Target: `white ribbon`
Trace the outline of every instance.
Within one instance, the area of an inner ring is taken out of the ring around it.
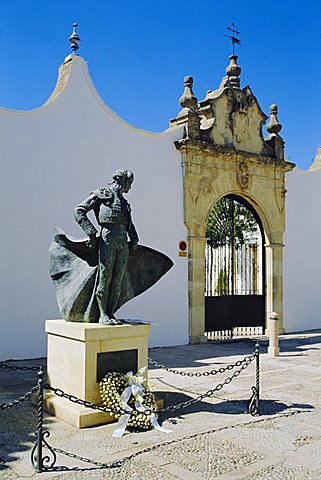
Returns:
[[[135,402],[135,409],[146,414],[149,418],[151,422],[155,429],[161,432],[166,433],[170,433],[173,431],[160,426],[156,418],[155,414],[151,412],[151,411],[148,407],[144,407],[144,406],[137,402]],[[148,411],[152,413],[147,413]]]
[[[123,435],[126,429],[127,424],[130,417],[130,414],[125,414],[120,417],[120,418],[112,435],[114,437],[121,438]]]
[[[128,381],[128,385],[121,394],[122,408],[127,412],[120,417],[112,436],[118,438],[122,437],[126,429],[132,411],[133,409],[127,404],[132,394],[136,400],[135,405],[136,410],[144,413],[148,416],[154,428],[163,433],[170,433],[173,431],[160,426],[155,415],[149,408],[142,405],[143,400],[144,388],[143,383],[145,379],[147,367],[144,367],[139,370],[137,375],[133,375],[132,371],[127,373],[125,377]],[[152,413],[145,413],[150,411]]]

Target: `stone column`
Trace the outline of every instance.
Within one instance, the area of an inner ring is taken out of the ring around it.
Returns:
[[[189,317],[190,344],[201,343],[206,343],[206,337],[204,336],[205,320],[205,299],[204,295],[205,289],[205,254],[206,238],[202,237],[189,237]]]
[[[277,313],[276,312],[272,312],[269,316],[269,341],[268,352],[268,356],[272,357],[276,357],[279,356],[278,335],[278,320],[279,318]]]
[[[266,250],[266,325],[268,326],[269,313],[274,312],[278,312],[279,318],[278,326],[279,325],[278,331],[279,335],[284,333],[283,318],[283,252],[284,244],[280,242],[281,243],[271,243],[265,246]],[[267,327],[265,334],[269,335],[268,329]]]

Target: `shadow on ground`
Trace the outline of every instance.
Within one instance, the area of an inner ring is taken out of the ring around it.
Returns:
[[[0,417],[0,470],[6,468],[6,464],[16,461],[20,458],[19,452],[30,451],[31,456],[31,451],[36,438],[35,434],[37,427],[37,409],[29,402],[8,411],[2,411]],[[53,418],[47,417],[44,420],[44,430],[50,427]]]
[[[177,423],[177,419],[183,419],[185,415],[196,413],[206,412],[215,414],[234,415],[248,415],[250,420],[252,418],[248,411],[249,399],[235,400],[227,400],[219,401],[217,398],[217,403],[200,402],[196,402],[191,405],[172,411],[165,411],[160,413],[160,421],[169,420],[173,423]],[[315,408],[309,404],[295,403],[287,404],[271,399],[260,399],[260,415],[263,416],[296,411],[310,411]],[[157,391],[157,398],[163,399],[165,409],[171,406],[179,405],[177,404],[190,401],[194,398],[182,393],[168,392],[163,392]]]
[[[37,409],[28,402],[12,409],[1,412],[0,421],[0,445],[1,449],[0,460],[0,471],[10,467],[10,463],[19,459],[19,452],[30,451],[35,438],[35,433],[37,422]],[[191,405],[181,406],[178,410],[167,412],[161,412],[159,416],[160,425],[166,420],[175,425],[181,420],[186,420],[186,416],[195,413],[205,413],[229,415],[245,415],[250,423],[253,418],[248,412],[248,399],[224,401],[214,400],[218,403],[196,402]],[[145,449],[111,465],[105,465],[88,458],[81,457],[74,453],[58,449],[58,453],[56,465],[47,471],[58,472],[110,469],[117,473],[124,463],[144,452]],[[261,416],[273,415],[281,413],[290,413],[294,411],[307,411],[314,408],[308,404],[287,404],[273,400],[261,399],[260,404]],[[164,400],[165,408],[194,400],[191,396],[182,393],[159,391],[156,396]],[[63,456],[71,457],[77,462],[84,463],[88,466],[80,466],[68,467],[61,464]],[[51,423],[54,419],[47,415],[44,420],[44,429],[49,428]],[[166,441],[150,448],[155,449],[167,442]]]
[[[228,357],[235,356],[246,356],[252,354],[255,349],[255,345],[258,339],[260,347],[260,353],[265,354],[268,348],[268,341],[266,337],[261,339],[246,338],[222,341],[210,341],[202,345],[191,345],[171,347],[166,347],[166,356],[165,358],[163,348],[153,348],[149,349],[149,355],[152,360],[155,360],[169,368],[193,368],[220,365],[229,363]],[[296,338],[291,335],[280,338],[279,343],[281,353],[291,353],[303,356],[304,352],[321,349],[321,334],[315,333],[315,335],[306,337],[302,336]],[[149,370],[160,368],[149,363]],[[221,358],[226,358],[226,361],[222,362]],[[214,361],[217,357],[221,361]]]
[[[37,427],[37,409],[29,399],[22,403],[11,408],[1,409],[0,414],[0,470],[8,469],[10,463],[19,459],[22,452],[31,451],[36,438],[35,434]],[[36,371],[24,371],[0,370],[0,377],[1,392],[0,399],[0,404],[9,404],[13,401],[18,399],[28,392],[37,385],[38,377]],[[44,429],[48,428],[53,420],[53,417],[45,416],[44,421]],[[29,366],[37,362],[33,360],[28,362]],[[23,362],[16,361],[14,363],[22,366]],[[44,364],[43,360],[38,364]],[[11,365],[8,361],[7,365]]]
[[[205,412],[216,414],[240,415],[244,414],[248,417],[248,421],[259,419],[267,415],[272,415],[284,413],[304,412],[313,409],[313,406],[306,404],[287,404],[273,400],[260,400],[260,407],[261,415],[254,418],[249,415],[247,410],[248,400],[239,400],[225,401],[215,404],[202,403],[198,402],[186,408],[180,416],[181,411],[175,412],[160,413],[159,423],[161,424],[166,420],[173,424],[177,424],[179,419],[185,420],[185,416],[192,413]],[[61,449],[55,449],[58,455],[56,464],[47,471],[54,472],[79,472],[109,469],[116,474],[120,473],[122,466],[127,462],[144,453],[153,451],[164,445],[173,444],[180,441],[180,438],[168,441],[162,441],[159,443],[137,451],[119,460],[109,464],[103,464],[92,459],[80,456],[74,453]],[[191,397],[184,394],[171,392],[159,392],[168,406],[171,404],[176,405],[180,402],[191,400]],[[63,457],[73,458],[77,462],[85,466],[67,466],[63,465]],[[207,434],[208,432],[190,434],[191,438],[197,435]],[[216,428],[210,431],[216,431]]]
[[[319,351],[321,347],[313,347],[317,344],[321,345],[321,335],[315,335],[310,337],[300,338],[294,338],[288,337],[290,338],[283,337],[279,340],[280,352],[286,352],[301,353],[306,351],[310,351],[314,350]]]

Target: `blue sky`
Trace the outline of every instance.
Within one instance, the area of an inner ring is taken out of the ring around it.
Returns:
[[[79,53],[88,62],[91,78],[104,101],[121,117],[136,127],[158,132],[166,129],[170,118],[174,118],[180,109],[178,100],[183,90],[183,77],[191,74],[194,78],[194,92],[200,101],[204,98],[207,90],[216,88],[224,75],[231,49],[228,39],[224,36],[227,26],[234,21],[241,33],[242,46],[236,49],[242,69],[241,86],[250,85],[263,110],[268,114],[271,102],[279,105],[279,120],[283,126],[281,134],[286,142],[286,156],[301,168],[308,169],[321,141],[321,20],[321,2],[317,0],[271,0],[267,1],[227,0],[108,0],[0,0],[1,25],[0,34],[0,106],[24,110],[40,107],[50,95],[56,82],[58,68],[70,51],[68,39],[72,31],[72,22],[77,21],[81,41]]]

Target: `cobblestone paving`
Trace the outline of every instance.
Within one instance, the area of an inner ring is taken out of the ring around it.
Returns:
[[[261,357],[261,417],[252,417],[245,411],[255,376],[254,362],[232,383],[202,402],[176,412],[162,414],[160,420],[173,433],[166,435],[155,430],[139,434],[127,433],[120,439],[112,438],[113,425],[80,430],[62,422],[49,415],[45,415],[45,426],[51,433],[49,444],[88,459],[89,463],[60,453],[57,458],[57,471],[36,474],[30,463],[30,455],[37,418],[37,410],[28,402],[11,410],[0,411],[0,480],[44,479],[83,480],[89,479],[134,480],[208,480],[212,479],[233,480],[321,480],[321,333],[310,336],[283,337],[281,343],[281,357],[269,359],[265,353]],[[152,358],[172,368],[179,368],[185,371],[204,372],[232,363],[253,352],[255,342],[244,340],[240,342],[221,343],[154,349],[150,352]],[[212,388],[234,372],[208,377],[184,377],[172,374],[162,369],[152,369],[148,372],[151,383],[155,383],[159,397],[164,398],[166,407],[189,399]],[[11,372],[0,369],[0,403],[18,398],[37,383],[37,372]],[[122,466],[98,470],[94,462],[111,463],[119,459],[123,461]],[[21,361],[20,365],[36,365],[45,363],[43,359],[34,361]],[[262,342],[262,352],[266,351],[266,343]]]
[[[264,422],[255,423],[234,428],[232,434],[240,439],[246,439],[251,441],[254,443],[264,444],[264,442],[272,448],[281,452],[295,450],[299,447],[321,439],[321,429],[312,425],[299,425],[293,417],[290,422],[288,417],[285,418],[272,418],[268,419]]]
[[[170,446],[162,447],[158,449],[157,454],[163,457],[170,462],[179,464],[191,471],[202,475],[206,478],[215,477],[233,471],[250,464],[255,463],[258,459],[263,459],[263,455],[258,454],[254,451],[250,451],[240,446],[234,444],[228,441],[216,441],[214,432],[213,434],[198,436],[195,438],[182,441],[174,449]]]
[[[54,477],[56,479],[67,480],[74,480],[93,479],[98,480],[102,479],[119,480],[178,480],[179,477],[166,471],[161,467],[156,467],[142,460],[135,459],[130,462],[125,462],[121,468],[104,469],[82,470],[75,472],[70,471]]]
[[[13,472],[9,467],[5,468],[2,468],[1,462],[0,464],[0,479],[3,480],[20,480],[18,475]]]
[[[241,480],[261,480],[265,479],[274,480],[320,480],[321,476],[321,470],[319,470],[314,472],[305,468],[301,466],[294,466],[288,465],[282,462],[276,465],[272,465],[257,472],[248,476],[242,478]]]

